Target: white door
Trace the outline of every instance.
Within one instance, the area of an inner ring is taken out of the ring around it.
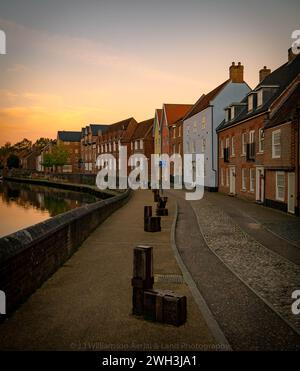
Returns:
[[[294,214],[295,212],[295,173],[288,173],[288,212]]]
[[[235,194],[235,184],[236,180],[235,173],[235,169],[234,167],[230,167],[230,194]]]
[[[256,171],[256,201],[260,202],[264,202],[264,168],[257,168]]]

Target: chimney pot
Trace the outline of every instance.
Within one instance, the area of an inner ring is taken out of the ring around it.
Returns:
[[[271,73],[271,69],[268,69],[265,65],[264,68],[259,71],[259,82],[261,82]]]
[[[243,77],[244,71],[244,66],[239,61],[237,65],[235,65],[235,62],[232,62],[232,64],[229,69],[229,76],[230,80],[234,83],[243,83],[244,81],[244,75]]]

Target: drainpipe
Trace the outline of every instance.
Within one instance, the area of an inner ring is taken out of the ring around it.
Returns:
[[[300,212],[299,198],[300,186],[300,173],[299,168],[300,146],[300,108],[299,106],[296,110],[297,128],[295,137],[296,141],[296,147],[295,145],[297,152],[297,160],[296,164],[297,178],[297,213],[299,216]]]
[[[215,169],[214,152],[214,128],[213,111],[213,107],[211,104],[211,111],[212,123],[211,127],[212,143],[211,149],[212,161],[212,170],[215,174],[215,185],[216,183],[218,188],[217,170]],[[218,148],[219,146],[217,144],[217,158],[219,157],[218,152]]]

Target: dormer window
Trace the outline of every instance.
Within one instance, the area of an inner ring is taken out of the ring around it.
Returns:
[[[230,109],[230,119],[233,120],[235,116],[235,108],[233,105]]]
[[[257,94],[257,106],[259,107],[263,105],[263,89],[260,89]]]
[[[248,112],[253,111],[253,94],[252,94],[248,96]]]
[[[228,107],[225,111],[225,122],[228,122],[230,119],[230,110]]]

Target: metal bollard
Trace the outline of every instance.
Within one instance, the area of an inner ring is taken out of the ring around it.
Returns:
[[[144,222],[144,231],[149,232],[160,232],[161,230],[161,220],[160,216],[151,216],[153,217],[148,217]]]
[[[131,283],[133,288],[132,301],[132,313],[136,315],[142,315],[144,307],[144,290],[152,289],[154,281],[153,272],[153,247],[141,245],[134,248],[133,255],[133,277]]]

